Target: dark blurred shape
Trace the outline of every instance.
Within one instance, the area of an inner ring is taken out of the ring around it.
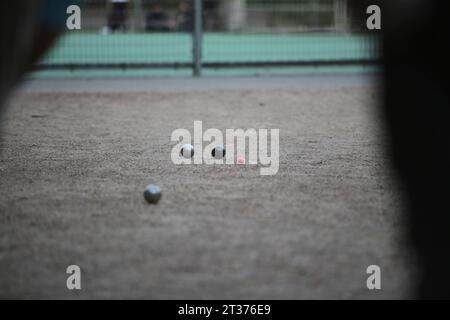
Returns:
[[[448,78],[450,74],[448,66],[450,30],[448,19],[449,5],[447,1],[431,0],[391,1],[368,1],[354,0],[351,8],[360,12],[372,4],[380,5],[383,36],[383,65],[384,71],[383,94],[383,109],[390,140],[390,154],[408,198],[409,224],[410,238],[420,261],[417,297],[427,299],[450,299],[450,279],[448,275],[450,268],[450,212],[449,208],[450,174],[450,86]]]
[[[145,30],[149,32],[162,32],[170,30],[169,23],[169,16],[167,12],[163,10],[162,6],[159,4],[154,4],[151,8],[146,14],[145,19]]]
[[[391,152],[395,166],[407,191],[409,202],[412,241],[418,253],[422,268],[419,291],[420,298],[450,298],[450,278],[447,274],[450,270],[450,212],[449,208],[450,176],[450,89],[448,59],[450,55],[449,43],[450,29],[448,21],[449,5],[448,1],[429,0],[417,0],[406,2],[388,2],[382,7],[384,35],[384,108],[387,125],[392,140]]]
[[[186,1],[181,1],[179,5],[179,9],[177,13],[176,14],[175,20],[177,31],[188,32],[192,32],[193,30],[193,12],[192,7],[190,2]]]
[[[220,25],[219,6],[220,2],[216,0],[203,0],[203,18],[204,26],[205,30],[210,31],[217,31],[220,29]]]
[[[126,31],[127,27],[127,18],[128,0],[111,0],[112,4],[112,11],[109,15],[108,20],[108,25],[109,29],[113,32],[118,31]]]
[[[80,5],[80,0],[23,0],[19,1],[9,1],[0,12],[0,109],[11,90],[25,72],[30,70],[32,66],[47,50],[54,42],[64,29],[67,17],[66,9],[70,4]]]
[[[436,0],[390,1],[351,1],[352,10],[362,12],[372,3],[380,6],[382,15],[383,57],[383,108],[387,130],[390,137],[390,153],[395,167],[408,198],[409,228],[410,239],[420,261],[417,297],[424,299],[450,299],[450,279],[447,274],[450,269],[450,215],[448,194],[450,189],[450,83],[448,79],[450,72],[448,65],[450,30],[448,22],[449,2]]]
[[[16,81],[23,72],[26,62],[31,59],[32,40],[34,36],[34,27],[38,18],[37,13],[41,4],[37,1],[13,1],[8,4],[7,8],[3,8],[0,12],[0,104],[1,104]]]

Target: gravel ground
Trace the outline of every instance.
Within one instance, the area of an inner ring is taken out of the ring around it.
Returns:
[[[15,95],[2,119],[0,153],[0,298],[147,298],[300,299],[304,298],[359,299],[400,298],[408,297],[413,272],[403,237],[402,201],[384,153],[385,142],[376,113],[376,90],[373,86],[277,89],[266,88],[172,92],[20,92]],[[193,129],[193,120],[202,120],[204,128],[280,128],[280,170],[275,176],[260,176],[258,166],[173,165],[170,158],[172,131],[177,128]],[[382,290],[370,292],[366,287],[366,267],[374,263],[382,268]],[[66,290],[66,266],[78,264],[82,270],[82,291]],[[158,205],[148,205],[141,194],[148,183],[155,183],[163,189],[163,197]]]

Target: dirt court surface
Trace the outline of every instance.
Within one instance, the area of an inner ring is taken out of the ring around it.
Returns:
[[[211,298],[236,299],[367,298],[406,298],[411,284],[411,273],[402,233],[404,224],[399,193],[394,188],[394,176],[388,167],[388,159],[384,153],[385,142],[375,110],[376,90],[373,86],[283,88],[267,88],[157,92],[50,92],[24,91],[16,94],[2,118],[0,160],[0,298]],[[185,128],[192,132],[194,120],[203,120],[203,128],[280,128],[280,169],[276,176],[260,176],[258,166],[208,165],[175,166],[171,161],[171,134],[174,129]],[[66,266],[77,264],[82,268],[82,291],[66,290]],[[382,267],[382,291],[369,291],[366,287],[366,267],[373,264]],[[163,198],[157,206],[146,204],[141,192],[148,183],[158,184],[163,190]]]

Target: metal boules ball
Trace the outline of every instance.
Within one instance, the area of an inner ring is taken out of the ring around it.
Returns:
[[[157,186],[152,184],[146,187],[144,191],[144,197],[148,203],[155,204],[161,199],[162,195],[161,189]]]
[[[194,147],[190,144],[184,144],[181,148],[180,152],[181,156],[188,159],[192,158],[194,155]]]
[[[214,147],[211,153],[212,157],[216,159],[221,159],[225,157],[226,149],[221,145]]]

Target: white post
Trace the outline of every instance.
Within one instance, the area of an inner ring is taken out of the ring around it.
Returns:
[[[246,0],[222,0],[220,4],[220,8],[221,18],[223,22],[223,25],[226,31],[237,31],[241,30],[245,27],[247,18],[247,4]]]
[[[132,27],[134,32],[135,31],[141,29],[143,24],[142,23],[143,14],[143,9],[142,0],[134,0],[133,7]]]
[[[349,27],[348,16],[348,5],[347,0],[334,0],[334,17],[335,23],[334,21],[335,29],[336,31],[347,32]]]

